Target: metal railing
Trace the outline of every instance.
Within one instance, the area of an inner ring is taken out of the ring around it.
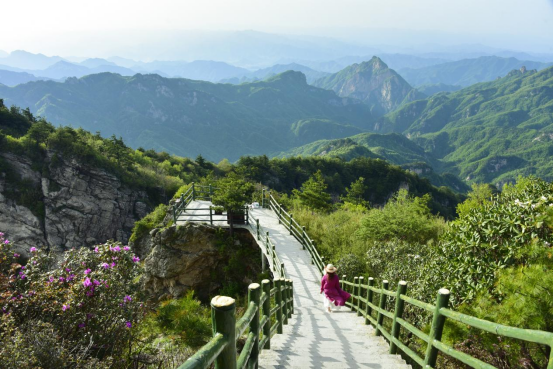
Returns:
[[[225,296],[217,296],[211,300],[212,314],[212,322],[214,337],[204,346],[184,363],[178,369],[204,369],[215,363],[215,369],[230,369],[257,368],[259,353],[261,349],[270,349],[271,337],[276,333],[283,334],[283,326],[287,324],[294,311],[293,298],[293,283],[290,279],[278,278],[273,281],[273,289],[268,279],[263,280],[260,285],[256,283],[250,284],[248,288],[248,308],[242,317],[237,321],[235,315],[235,300]],[[247,332],[245,343],[240,354],[237,353],[236,340]],[[271,324],[272,319],[275,323]]]

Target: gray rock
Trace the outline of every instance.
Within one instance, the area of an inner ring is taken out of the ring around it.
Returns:
[[[51,162],[52,153],[48,153],[46,161],[49,169],[43,173],[34,169],[31,161],[25,157],[2,152],[3,157],[21,177],[31,180],[42,192],[44,207],[44,219],[40,219],[27,208],[18,204],[4,196],[5,179],[0,178],[0,228],[14,244],[17,252],[28,257],[30,247],[47,248],[54,252],[59,253],[71,248],[86,247],[112,239],[127,243],[135,221],[146,215],[149,210],[145,202],[147,195],[144,191],[134,190],[123,184],[116,176],[103,170],[82,164],[75,160],[62,160],[54,166]]]

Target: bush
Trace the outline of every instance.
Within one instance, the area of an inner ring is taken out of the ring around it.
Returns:
[[[25,266],[17,262],[19,255],[12,253],[10,242],[0,244],[0,305],[2,309],[0,332],[0,361],[10,367],[84,367],[101,362],[112,367],[126,367],[131,354],[130,349],[135,325],[141,320],[143,310],[137,294],[137,278],[140,268],[139,259],[132,254],[129,247],[114,243],[99,245],[93,250],[82,249],[68,251],[59,262],[42,251],[31,248],[31,257]],[[15,356],[16,351],[23,353]]]
[[[168,206],[164,204],[160,204],[150,213],[143,218],[135,222],[130,240],[131,242],[135,242],[135,241],[151,231],[154,227],[162,226],[163,221],[167,213]]]

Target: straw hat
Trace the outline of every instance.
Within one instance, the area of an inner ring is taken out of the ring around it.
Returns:
[[[333,264],[329,264],[325,267],[325,271],[328,273],[334,273],[338,270],[337,269]]]

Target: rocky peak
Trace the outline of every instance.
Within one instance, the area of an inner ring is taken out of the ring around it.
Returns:
[[[408,84],[400,75],[390,68],[379,58],[374,56],[371,60],[349,66],[337,73],[319,80],[314,83],[315,86],[335,91],[340,97],[350,97],[358,99],[369,105],[375,115],[380,116],[396,109],[404,103],[420,99],[426,96]]]

